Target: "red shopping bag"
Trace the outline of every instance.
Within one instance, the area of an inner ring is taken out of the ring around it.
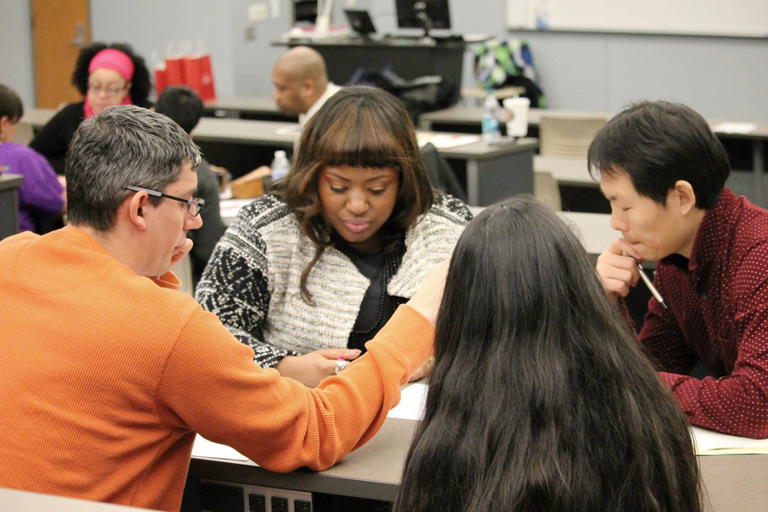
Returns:
[[[216,96],[210,54],[197,54],[184,57],[183,62],[184,74],[187,85],[196,91],[203,101],[215,100]]]
[[[154,71],[155,85],[156,94],[159,96],[163,91],[168,84],[166,64],[162,63],[156,67]]]
[[[166,67],[166,86],[175,85],[186,85],[186,81],[184,69],[184,57],[180,55],[175,57],[169,57],[165,59]]]

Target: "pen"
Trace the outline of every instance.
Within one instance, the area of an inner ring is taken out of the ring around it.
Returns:
[[[641,264],[636,262],[636,265],[638,269],[640,276],[651,292],[654,297],[664,309],[669,309],[665,302],[663,298],[657,289],[656,289],[651,280],[645,273],[642,268]]]

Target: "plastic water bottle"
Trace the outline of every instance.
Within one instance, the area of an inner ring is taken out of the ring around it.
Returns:
[[[482,133],[483,141],[489,144],[498,143],[501,139],[501,133],[498,118],[496,114],[498,103],[494,95],[489,91],[484,103],[485,109],[482,121]]]
[[[277,150],[274,154],[274,158],[271,164],[271,178],[272,182],[276,181],[285,177],[288,173],[290,169],[290,165],[287,158],[285,150]]]

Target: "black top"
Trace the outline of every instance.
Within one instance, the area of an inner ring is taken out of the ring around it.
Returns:
[[[57,174],[64,175],[65,159],[67,150],[75,132],[84,118],[84,101],[69,104],[56,113],[36,135],[29,145],[34,150],[46,157]],[[151,107],[149,102],[138,105],[146,108]]]
[[[335,246],[349,258],[361,273],[369,279],[371,283],[366,291],[354,326],[348,340],[348,349],[359,349],[365,352],[365,343],[373,338],[394,313],[399,305],[405,303],[408,299],[389,295],[386,290],[388,283],[397,271],[401,263],[404,252],[404,244],[400,243],[400,248],[396,250],[374,254],[364,254],[353,249],[343,242],[337,241]]]

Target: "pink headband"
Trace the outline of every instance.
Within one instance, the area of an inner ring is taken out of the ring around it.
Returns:
[[[118,73],[128,82],[132,81],[134,70],[134,64],[130,57],[121,51],[114,49],[104,49],[96,54],[92,59],[89,66],[89,74],[95,70],[103,68],[114,70]]]

